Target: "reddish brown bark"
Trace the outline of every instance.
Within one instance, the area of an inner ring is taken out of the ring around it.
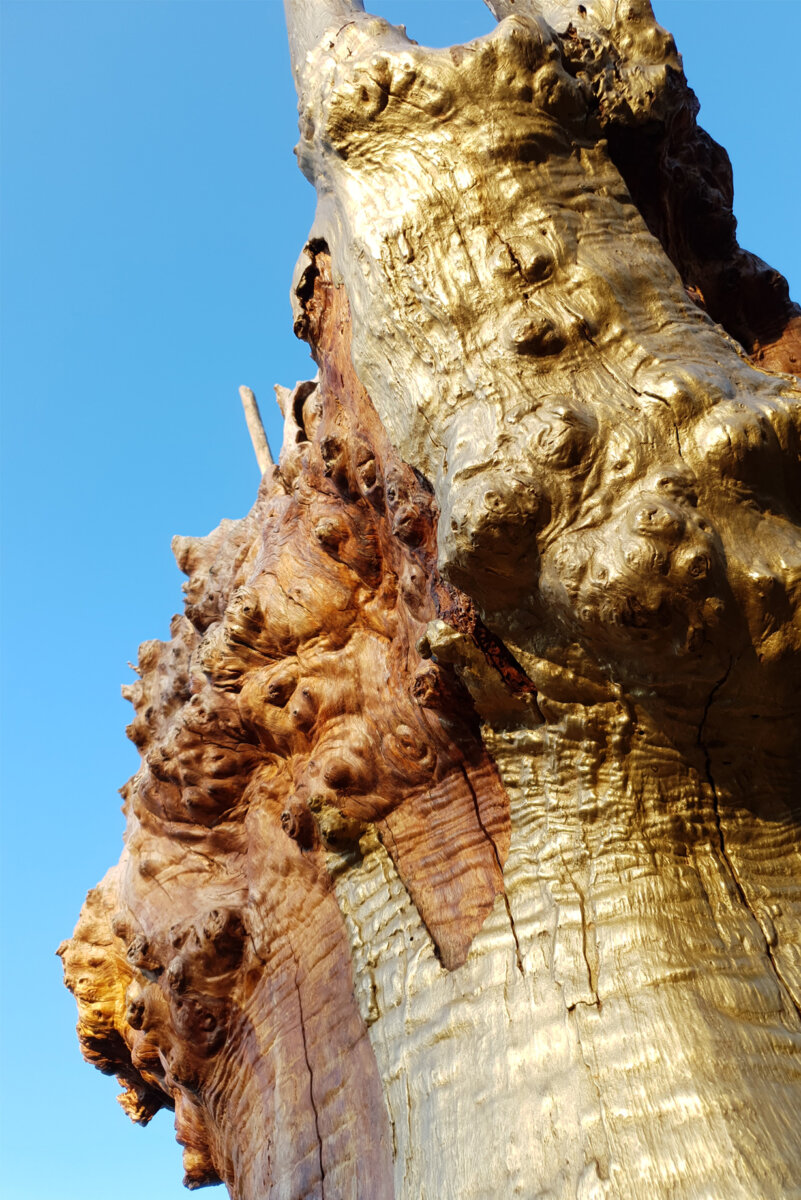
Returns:
[[[327,254],[318,246],[304,281],[305,313],[299,330],[309,339],[320,367],[319,384],[302,384],[287,398],[281,466],[265,477],[254,509],[243,522],[225,523],[207,539],[177,539],[176,558],[188,575],[186,616],[174,618],[170,643],[149,642],[140,649],[140,680],[128,691],[137,711],[129,732],[143,755],[142,769],[126,787],[127,850],[119,867],[91,894],[73,939],[62,948],[68,982],[78,996],[85,1055],[125,1084],[124,1105],[135,1120],[146,1121],[159,1106],[173,1103],[190,1187],[222,1179],[240,1196],[348,1194],[361,1178],[371,1198],[392,1195],[390,1134],[374,1058],[353,994],[349,946],[326,863],[327,849],[358,856],[360,836],[374,827],[417,906],[446,968],[460,965],[499,892],[510,835],[507,797],[482,744],[470,699],[449,667],[424,657],[426,624],[437,615],[436,596],[444,597],[491,662],[498,655],[469,602],[441,583],[435,566],[436,512],[430,488],[394,451],[351,365],[349,310],[343,290],[332,285]],[[505,663],[502,673],[526,693],[533,688],[519,667]]]

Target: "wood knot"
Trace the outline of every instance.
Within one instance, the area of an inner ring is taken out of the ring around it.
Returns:
[[[281,826],[286,835],[298,844],[301,850],[307,851],[313,848],[317,841],[317,832],[314,818],[307,805],[302,802],[295,800],[288,805],[281,814]]]

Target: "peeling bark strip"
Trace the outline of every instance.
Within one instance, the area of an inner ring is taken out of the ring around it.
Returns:
[[[176,539],[176,557],[188,576],[186,617],[174,619],[172,641],[142,646],[138,681],[127,693],[137,711],[129,734],[143,753],[143,767],[126,788],[127,853],[89,900],[73,939],[62,947],[68,983],[79,998],[81,1040],[86,1056],[125,1084],[124,1105],[134,1119],[145,1122],[160,1105],[174,1104],[189,1187],[224,1179],[236,1197],[392,1196],[388,1126],[375,1063],[353,996],[349,950],[324,860],[327,847],[358,856],[360,837],[375,824],[448,969],[463,964],[473,939],[503,886],[502,870],[509,844],[509,802],[481,742],[471,700],[451,669],[415,649],[434,615],[436,510],[426,483],[396,456],[351,364],[348,304],[343,289],[332,287],[327,255],[318,247],[309,270],[304,327],[320,366],[319,380],[283,394],[285,437],[279,468],[266,476],[255,508],[243,522],[225,524],[207,539]]]

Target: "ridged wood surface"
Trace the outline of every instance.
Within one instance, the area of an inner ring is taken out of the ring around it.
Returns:
[[[167,642],[142,647],[132,730],[144,764],[125,790],[128,831],[122,862],[89,897],[73,940],[61,947],[86,1056],[120,1076],[135,1120],[173,1103],[190,1187],[222,1177],[237,1200],[308,1197],[421,1200],[790,1200],[801,1195],[801,853],[801,663],[801,396],[797,380],[799,315],[780,276],[736,246],[726,155],[702,132],[674,44],[643,1],[491,0],[501,21],[493,34],[467,46],[430,51],[349,1],[288,0],[293,67],[300,95],[299,163],[318,189],[319,211],[295,278],[296,331],[312,343],[320,378],[280,392],[285,443],[249,517],[175,548],[188,579],[186,609]]]

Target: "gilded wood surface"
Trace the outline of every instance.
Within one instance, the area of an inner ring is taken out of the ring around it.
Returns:
[[[289,3],[290,39],[300,99],[299,161],[319,192],[318,216],[295,279],[296,330],[313,344],[320,379],[279,393],[287,430],[280,460],[247,519],[175,548],[190,582],[171,642],[143,646],[132,731],[144,764],[127,789],[128,843],[120,865],[89,898],[74,938],[62,948],[85,1054],[121,1077],[135,1119],[173,1102],[191,1186],[222,1177],[235,1195],[560,1200],[781,1200],[801,1196],[801,1017],[799,729],[801,409],[797,370],[798,314],[781,279],[735,243],[727,159],[700,129],[675,47],[644,3],[496,1],[497,31],[467,46],[429,51],[346,0]]]

